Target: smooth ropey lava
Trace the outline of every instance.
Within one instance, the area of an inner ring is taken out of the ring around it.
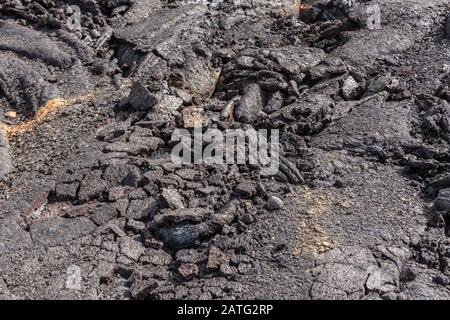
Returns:
[[[450,299],[450,5],[448,0],[309,0],[234,0],[212,1],[159,0],[0,0],[0,299],[382,299],[391,300]],[[236,149],[250,156],[244,161],[201,161],[214,142],[216,158],[231,132],[247,135],[236,143]],[[175,159],[173,151],[184,146],[192,141],[195,146]],[[272,147],[272,152],[261,154],[266,144]],[[262,143],[263,132],[270,134],[267,143]],[[274,170],[263,170],[269,159]]]

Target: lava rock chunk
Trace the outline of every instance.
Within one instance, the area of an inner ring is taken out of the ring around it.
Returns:
[[[68,218],[53,217],[49,218],[43,218],[33,222],[30,228],[30,231],[32,239],[35,243],[44,245],[46,247],[63,246],[67,245],[71,241],[92,233],[96,229],[95,224],[88,219],[84,218]]]
[[[264,103],[264,99],[263,92],[257,84],[250,84],[246,89],[244,94],[241,99],[238,107],[236,108],[235,115],[236,120],[241,122],[250,124],[256,122],[260,118],[263,111]]]

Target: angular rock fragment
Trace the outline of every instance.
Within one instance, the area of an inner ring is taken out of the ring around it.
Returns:
[[[158,202],[154,198],[150,197],[145,199],[137,199],[131,200],[124,216],[131,219],[140,220],[145,220],[151,215],[155,212],[158,207]]]
[[[80,217],[83,216],[88,217],[92,209],[92,205],[90,204],[83,204],[85,205],[80,205],[68,207],[63,210],[63,217],[72,218]]]
[[[177,252],[175,256],[176,260],[176,262],[181,263],[199,264],[203,262],[207,259],[204,253],[201,251],[194,249],[185,249],[177,251]]]
[[[204,57],[199,56],[193,53],[185,54],[185,67],[182,71],[185,79],[184,84],[182,88],[187,90],[191,94],[195,96],[208,97],[212,95],[215,89],[217,81],[219,75],[218,71],[212,68]]]
[[[446,215],[450,216],[450,189],[442,189],[444,190],[440,190],[438,196],[434,202],[434,206],[438,211],[442,211],[446,213]]]
[[[112,187],[108,188],[107,193],[108,191],[108,200],[111,201],[118,201],[116,200],[127,198],[129,194],[133,192],[135,189],[134,187],[128,186],[115,186],[117,187]]]
[[[142,254],[144,253],[145,249],[141,243],[129,238],[122,238],[120,242],[120,252],[125,256],[130,259],[134,261],[138,261]]]
[[[191,169],[180,169],[175,172],[175,173],[182,178],[186,180],[195,181],[202,181],[204,177],[203,172],[197,170]]]
[[[207,33],[204,29],[198,28],[198,24],[203,21],[206,8],[202,6],[187,5],[181,8],[160,10],[156,13],[150,15],[142,21],[117,30],[114,35],[121,43],[119,49],[119,63],[127,74],[135,73],[135,78],[139,79],[145,85],[162,80],[166,75],[171,72],[170,84],[181,89],[185,89],[194,96],[209,97],[214,91],[218,75],[216,70],[210,65],[207,55],[198,54],[199,50],[194,50],[192,39],[186,39],[183,35],[184,30],[197,30],[198,34]],[[168,64],[180,66],[169,72]]]
[[[150,110],[158,103],[157,97],[150,92],[143,84],[139,82],[135,82],[129,95],[126,99],[121,102],[122,107],[127,104],[131,105],[134,109],[143,111]]]
[[[342,85],[341,92],[342,97],[346,100],[350,100],[354,99],[358,96],[359,92],[359,86],[357,82],[355,81],[353,77],[350,76],[346,79],[345,79]]]
[[[78,190],[80,184],[77,182],[73,182],[75,183],[67,184],[61,183],[56,185],[55,191],[55,195],[56,199],[60,201],[64,201],[68,200],[71,201],[76,199]]]
[[[234,275],[237,271],[235,267],[233,267],[226,263],[222,264],[221,263],[219,270],[220,274],[226,277],[229,277]]]
[[[269,114],[278,111],[283,105],[284,99],[285,99],[284,95],[281,91],[277,91],[277,92],[273,94],[271,98],[269,99],[267,103],[264,107],[264,112],[268,113]]]
[[[160,138],[156,137],[142,136],[135,134],[134,134],[130,136],[129,141],[130,143],[142,145],[147,146],[150,151],[154,151],[159,150],[160,146],[164,145],[164,141]]]
[[[49,218],[44,218],[34,221],[30,228],[31,239],[37,244],[43,245],[47,247],[64,246],[68,244],[68,242],[92,233],[95,231],[95,224],[86,218],[68,218],[53,217]]]
[[[148,146],[136,143],[120,142],[114,142],[116,143],[107,144],[103,149],[104,152],[109,153],[111,152],[124,153],[135,156],[139,155],[144,154],[149,151],[149,147]]]
[[[112,185],[117,186],[126,186],[137,187],[139,182],[141,178],[140,170],[136,166],[130,165],[114,165],[107,167],[103,175],[103,179],[108,182]]]
[[[141,260],[147,262],[145,263],[149,263],[160,266],[167,266],[171,264],[173,260],[171,255],[163,250],[147,249],[145,255],[141,257]]]
[[[215,247],[211,247],[209,253],[207,264],[207,269],[212,270],[218,270],[222,264],[227,264],[229,261],[229,257],[226,256],[219,248]]]
[[[107,187],[107,183],[101,178],[101,171],[90,171],[86,176],[81,182],[78,194],[78,198],[82,201],[86,201],[100,197]]]
[[[234,115],[236,120],[243,123],[247,123],[251,124],[259,120],[263,112],[264,100],[263,93],[260,88],[257,84],[250,84],[245,90],[244,94],[241,99],[239,105],[236,109]]]
[[[212,220],[211,221],[219,227],[224,227],[225,225],[229,225],[233,222],[237,215],[237,211],[236,204],[232,202],[229,202],[217,212],[212,216]]]
[[[182,209],[168,210],[162,210],[161,213],[155,216],[153,221],[156,225],[161,226],[165,226],[185,222],[194,223],[198,223],[204,220],[209,213],[208,209],[198,208],[180,208]]]
[[[178,269],[178,273],[186,280],[190,280],[197,276],[199,271],[198,266],[195,264],[182,264]]]
[[[179,209],[184,208],[183,198],[182,197],[175,188],[171,187],[167,188],[162,189],[161,197],[162,203],[166,206],[173,209]]]
[[[183,100],[173,95],[163,95],[159,97],[159,102],[155,108],[155,112],[156,112],[172,116],[179,113],[178,112],[179,108],[183,105]]]
[[[95,224],[100,226],[105,225],[110,221],[117,217],[117,211],[114,205],[110,204],[104,204],[100,206],[93,209],[92,214],[90,218]]]
[[[256,187],[254,183],[249,181],[244,181],[240,183],[239,183],[236,188],[236,192],[244,198],[249,199],[256,195],[257,191]]]
[[[189,248],[193,247],[200,238],[200,234],[197,225],[187,225],[171,228],[162,228],[156,231],[159,238],[163,241],[166,246],[173,249],[178,249]]]
[[[348,70],[348,66],[339,58],[331,56],[327,56],[321,63],[315,66],[309,70],[309,76],[311,80],[324,80],[341,75],[345,74]]]
[[[146,228],[146,226],[144,222],[135,220],[133,219],[128,219],[127,224],[127,229],[132,231],[136,233],[140,233],[144,231]]]

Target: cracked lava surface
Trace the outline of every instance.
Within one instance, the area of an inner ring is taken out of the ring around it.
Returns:
[[[97,0],[45,1],[0,0],[0,299],[450,299],[450,3],[446,0],[385,0],[371,1],[223,0],[216,6],[173,0]],[[280,133],[280,167],[276,176],[262,176],[254,165],[176,164],[171,161],[172,133],[177,128],[192,128],[194,123],[201,123],[204,129],[278,129]],[[381,25],[370,29],[367,16],[374,6],[379,9]],[[69,5],[81,9],[79,29],[70,28],[75,15]],[[71,269],[80,273],[76,288],[70,285]]]

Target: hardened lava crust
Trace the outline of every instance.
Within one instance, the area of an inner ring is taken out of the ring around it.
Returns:
[[[450,5],[448,0],[309,0],[225,0],[221,1],[169,0],[0,0],[0,299],[382,299],[450,299]],[[175,129],[193,130],[197,126],[222,132],[232,129],[279,131],[279,169],[275,175],[263,175],[258,164],[178,163],[171,158]]]

